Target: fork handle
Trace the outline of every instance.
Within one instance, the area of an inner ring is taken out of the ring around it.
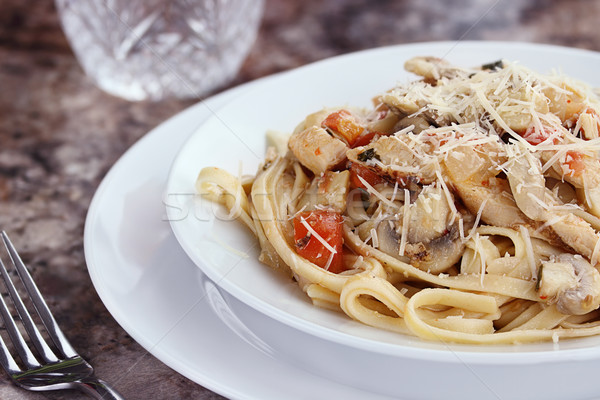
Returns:
[[[78,387],[81,391],[86,393],[97,399],[102,400],[125,400],[123,396],[114,389],[106,382],[93,376],[85,378],[78,381]]]

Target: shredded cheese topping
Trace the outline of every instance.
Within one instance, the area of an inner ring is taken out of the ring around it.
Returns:
[[[402,230],[401,239],[399,247],[399,255],[404,256],[408,235],[408,230],[410,218],[410,193],[408,189],[404,189],[404,202],[403,213]]]
[[[308,232],[320,242],[327,250],[333,254],[337,254],[337,250],[330,245],[325,239],[314,230],[312,226],[308,223],[304,217],[300,217],[300,221],[302,225],[306,228]]]

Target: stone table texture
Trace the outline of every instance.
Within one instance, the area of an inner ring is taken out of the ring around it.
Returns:
[[[30,267],[59,323],[74,345],[95,367],[99,376],[112,383],[128,399],[216,399],[220,396],[183,377],[160,362],[134,341],[113,319],[96,294],[86,269],[83,246],[84,221],[89,204],[103,176],[131,145],[160,123],[199,100],[171,100],[132,103],[109,95],[96,88],[82,72],[62,32],[53,2],[49,0],[2,0],[0,16],[0,228],[8,231]],[[231,86],[343,53],[393,44],[443,40],[502,40],[544,43],[600,50],[597,17],[600,13],[600,0],[517,0],[507,1],[471,0],[403,0],[391,1],[347,0],[266,0],[266,8],[258,38],[241,71]],[[26,392],[12,385],[0,370],[0,399],[83,399],[79,392]]]

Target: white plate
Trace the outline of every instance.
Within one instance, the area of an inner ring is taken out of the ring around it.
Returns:
[[[237,174],[239,161],[242,173],[254,173],[264,154],[264,133],[270,129],[289,132],[308,114],[325,106],[368,105],[371,98],[394,85],[411,78],[401,69],[404,61],[415,55],[439,56],[459,65],[472,66],[504,58],[514,60],[543,73],[556,69],[600,87],[600,54],[581,50],[531,44],[487,42],[461,42],[457,43],[429,43],[376,49],[336,58],[304,67],[264,83],[224,106],[215,117],[209,119],[186,143],[173,164],[167,187],[167,213],[177,238],[186,252],[219,287],[249,307],[230,304],[242,321],[248,310],[255,309],[285,326],[280,328],[301,342],[297,344],[287,336],[263,329],[271,320],[254,325],[257,320],[245,321],[257,335],[299,364],[315,369],[324,363],[322,357],[307,356],[304,347],[313,345],[328,349],[336,356],[344,355],[356,362],[339,361],[340,373],[330,373],[330,378],[389,394],[398,393],[393,375],[383,373],[382,365],[412,365],[404,372],[411,382],[406,393],[414,397],[427,398],[435,393],[435,387],[426,383],[431,374],[453,378],[443,385],[448,394],[459,395],[470,381],[478,386],[469,393],[469,398],[494,393],[509,398],[539,398],[584,397],[600,390],[600,385],[596,379],[584,380],[575,388],[564,386],[560,379],[564,368],[600,366],[600,337],[564,341],[557,345],[549,343],[514,346],[473,346],[432,343],[364,326],[338,314],[312,307],[293,282],[287,281],[257,261],[258,248],[255,239],[236,221],[228,221],[222,210],[194,195],[194,182],[198,172],[203,166],[218,166]],[[545,373],[544,385],[529,379]],[[507,377],[526,386],[506,385]]]
[[[267,347],[250,334],[222,306],[220,296],[211,283],[183,252],[175,239],[165,218],[162,197],[169,167],[182,142],[215,110],[231,98],[247,89],[247,85],[215,97],[192,107],[159,126],[134,145],[110,170],[95,194],[86,219],[84,243],[88,269],[95,288],[107,308],[121,326],[148,351],[173,369],[199,384],[232,399],[327,399],[336,398],[355,399],[374,398],[371,394],[335,383],[300,370],[275,357]]]

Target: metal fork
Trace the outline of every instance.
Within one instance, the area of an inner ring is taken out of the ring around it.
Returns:
[[[28,336],[42,362],[33,353],[19,329],[3,297],[0,294],[0,314],[6,331],[22,363],[22,367],[16,362],[4,340],[0,337],[0,362],[11,378],[17,385],[25,389],[35,391],[43,391],[69,389],[77,389],[97,399],[114,400],[125,400],[122,396],[103,381],[95,377],[93,368],[73,349],[57,324],[28,271],[6,233],[2,231],[0,235],[20,279],[47,333],[55,347],[54,351],[41,334],[33,320],[8,273],[4,263],[0,260],[0,271],[9,295]]]

